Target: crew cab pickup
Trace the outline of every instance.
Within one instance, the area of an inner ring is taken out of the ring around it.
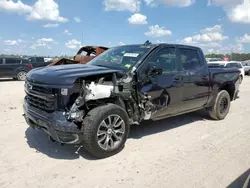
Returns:
[[[239,89],[239,70],[235,69],[214,68],[210,70],[201,49],[196,47],[173,44],[152,44],[147,42],[141,45],[127,45],[110,48],[86,64],[62,65],[34,69],[28,73],[25,85],[24,116],[30,127],[40,129],[49,135],[50,140],[68,144],[82,144],[87,151],[97,158],[105,158],[120,152],[125,144],[132,124],[139,124],[144,120],[150,119],[154,121],[206,108],[212,119],[223,120],[228,114],[231,101],[236,99]]]

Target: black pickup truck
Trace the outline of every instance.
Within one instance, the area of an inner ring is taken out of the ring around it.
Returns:
[[[203,52],[200,48],[182,45],[168,44],[156,44],[146,43],[141,45],[128,45],[111,48],[86,64],[55,66],[35,69],[28,73],[25,85],[26,95],[24,105],[24,116],[30,127],[41,129],[49,135],[50,140],[68,144],[82,144],[87,151],[98,158],[104,158],[115,154],[121,150],[125,144],[131,124],[139,124],[144,120],[158,120],[206,108],[212,119],[221,120],[225,118],[229,111],[231,101],[236,99],[239,89],[239,71],[235,69],[214,68],[210,70],[207,65]]]

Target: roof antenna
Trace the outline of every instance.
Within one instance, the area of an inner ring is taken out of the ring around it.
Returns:
[[[151,45],[153,43],[149,42],[149,41],[148,39],[144,44],[145,45]]]

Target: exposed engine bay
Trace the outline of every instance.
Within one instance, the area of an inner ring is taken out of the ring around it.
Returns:
[[[100,77],[90,77],[80,81],[80,87],[78,91],[78,95],[75,99],[71,99],[71,104],[67,110],[66,109],[65,115],[69,121],[72,121],[76,123],[81,123],[88,111],[98,106],[103,105],[109,103],[113,103],[118,105],[125,109],[130,119],[130,124],[139,124],[140,121],[150,119],[151,115],[154,113],[155,109],[154,105],[150,101],[150,97],[146,95],[143,95],[137,92],[136,87],[137,87],[131,76],[126,75],[125,77],[119,78],[116,73],[112,73],[114,74],[103,75]],[[72,105],[72,100],[74,101]]]

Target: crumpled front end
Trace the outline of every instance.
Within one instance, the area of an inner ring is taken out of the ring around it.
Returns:
[[[27,80],[25,84],[25,90],[26,94],[23,107],[24,111],[24,116],[30,127],[41,129],[55,140],[61,143],[74,144],[81,143],[82,139],[81,137],[82,133],[82,121],[90,110],[98,106],[110,103],[116,104],[124,108],[127,112],[130,119],[130,123],[137,123],[142,119],[136,99],[136,92],[134,92],[133,85],[130,78],[121,82],[117,80],[115,72],[110,74],[103,74],[76,80],[72,87],[62,88],[49,88],[53,86],[39,84],[35,82],[30,82]]]
[[[24,116],[27,123],[30,127],[36,129],[40,129],[42,130],[50,136],[54,140],[60,143],[72,144],[76,144],[81,143],[81,135],[79,127],[74,123],[72,122],[67,121],[67,120],[62,112],[55,112],[51,114],[36,109],[30,106],[29,106],[26,101],[23,106],[24,110]]]
[[[56,89],[42,87],[32,83],[26,82],[25,85],[25,90],[26,94],[23,106],[24,116],[27,123],[30,127],[43,130],[45,132],[52,138],[57,141],[61,143],[76,144],[81,142],[81,137],[80,130],[79,126],[74,123],[67,120],[64,114],[64,112],[59,110],[58,101],[58,93]]]

